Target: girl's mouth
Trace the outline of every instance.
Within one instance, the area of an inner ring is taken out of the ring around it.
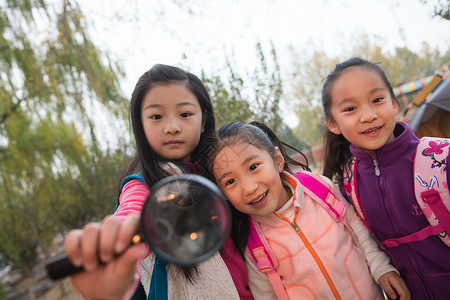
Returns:
[[[249,203],[249,204],[254,205],[258,204],[259,203],[267,196],[268,191],[266,191],[266,192],[262,194],[259,198]]]
[[[371,128],[363,132],[363,134],[372,134],[377,132],[383,127],[381,126],[377,127]]]
[[[164,145],[168,145],[170,146],[174,145],[178,145],[182,144],[182,142],[178,140],[174,140],[166,142],[165,141]]]

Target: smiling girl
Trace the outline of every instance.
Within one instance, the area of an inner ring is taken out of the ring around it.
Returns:
[[[389,259],[370,237],[369,233],[356,213],[327,178],[304,171],[325,185],[335,201],[342,201],[346,207],[344,211],[346,221],[335,220],[307,191],[312,186],[304,185],[297,179],[298,174],[292,174],[290,167],[309,168],[287,156],[282,142],[277,137],[269,128],[258,122],[247,124],[232,122],[218,129],[219,143],[217,151],[212,157],[214,176],[218,185],[232,205],[232,209],[234,221],[232,234],[237,240],[236,244],[241,253],[245,253],[251,291],[255,299],[331,299],[383,299],[381,289],[377,286],[376,281],[380,283],[389,295],[394,298],[399,295],[401,299],[409,299],[409,292],[404,282],[389,263]],[[255,263],[246,249],[249,238],[249,225],[251,221],[255,224],[270,246],[278,262],[275,271],[281,279],[284,291],[276,294],[266,274],[259,272]]]
[[[359,58],[352,58],[337,65],[333,71],[326,78],[322,88],[322,101],[325,118],[328,129],[325,139],[324,175],[335,180],[340,186],[344,185],[344,177],[347,173],[356,183],[357,196],[360,200],[360,207],[371,230],[380,241],[405,237],[424,229],[429,223],[417,203],[415,194],[413,167],[416,151],[419,141],[408,124],[395,121],[399,106],[386,75],[379,65]],[[386,252],[410,288],[413,299],[447,299],[450,294],[450,248],[441,241],[438,235],[431,235],[424,239],[387,248]],[[449,172],[447,166],[448,157],[441,167],[441,172],[446,172],[446,181],[441,182],[448,190]],[[356,174],[352,174],[353,157],[356,161]],[[449,143],[441,144],[448,147]]]

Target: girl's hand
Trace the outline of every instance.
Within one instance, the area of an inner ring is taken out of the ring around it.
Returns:
[[[65,249],[68,256],[72,263],[77,266],[83,266],[86,271],[72,276],[72,284],[83,296],[91,298],[114,299],[120,298],[133,287],[133,284],[136,280],[135,275],[137,268],[137,262],[148,255],[148,248],[143,244],[134,245],[130,247],[132,237],[136,234],[139,226],[139,215],[129,215],[121,222],[117,217],[113,216],[105,218],[102,224],[98,223],[89,223],[83,229],[69,231],[65,239]],[[120,257],[115,255],[121,253]],[[102,264],[98,264],[101,259]]]
[[[410,300],[411,298],[410,292],[404,280],[395,272],[391,271],[383,275],[379,278],[379,282],[385,291],[386,295],[391,299]]]

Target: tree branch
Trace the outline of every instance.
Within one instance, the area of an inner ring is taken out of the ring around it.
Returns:
[[[12,106],[10,110],[3,113],[0,118],[0,124],[2,124],[6,122],[6,120],[10,115],[13,112],[19,107],[20,103],[24,101],[26,99],[22,98],[17,103]]]

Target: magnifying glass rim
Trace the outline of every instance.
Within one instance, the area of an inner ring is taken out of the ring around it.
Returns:
[[[147,235],[144,229],[144,220],[143,216],[147,206],[148,206],[150,201],[146,201],[142,209],[140,224],[141,228],[141,234],[144,240],[155,254],[157,256],[167,262],[176,264],[182,266],[191,266],[206,260],[212,256],[221,248],[229,233],[231,221],[231,212],[225,197],[222,192],[213,182],[206,178],[199,175],[191,174],[176,174],[162,179],[152,186],[151,190],[155,191],[162,186],[174,181],[180,181],[184,182],[188,181],[192,181],[205,186],[205,188],[209,189],[212,194],[217,195],[219,199],[223,202],[223,206],[226,217],[226,228],[223,235],[213,248],[204,254],[188,260],[180,259],[168,254],[155,245]],[[150,191],[151,196],[152,191]]]

